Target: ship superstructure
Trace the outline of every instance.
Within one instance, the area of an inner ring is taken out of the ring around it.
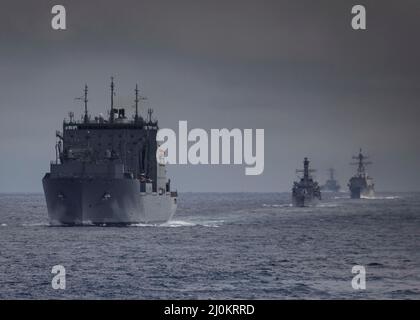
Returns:
[[[335,170],[332,168],[331,168],[328,170],[329,174],[329,178],[326,182],[321,188],[324,191],[337,192],[340,190],[340,186],[338,182],[334,177]]]
[[[305,157],[303,162],[304,166],[304,170],[296,170],[297,173],[304,173],[299,182],[294,182],[292,190],[292,200],[294,206],[302,207],[313,204],[320,200],[321,200],[321,193],[320,188],[317,182],[313,180],[312,176],[310,174],[316,170],[309,169],[309,160]]]
[[[50,170],[43,178],[43,185],[51,224],[79,225],[84,224],[130,224],[142,222],[160,223],[168,221],[175,212],[177,204],[177,193],[171,190],[170,179],[166,178],[166,166],[156,160],[158,122],[152,119],[152,109],[148,109],[147,120],[140,116],[138,110],[140,100],[145,99],[139,96],[138,85],[135,89],[135,115],[131,118],[126,117],[125,108],[114,108],[115,83],[111,78],[111,107],[107,119],[102,115],[92,118],[88,112],[87,102],[88,86],[84,87],[84,114],[81,120],[75,120],[73,112],[69,114],[69,119],[63,121],[63,132],[57,132],[56,160],[51,163]]]
[[[355,175],[350,178],[348,186],[350,191],[351,198],[356,199],[363,197],[370,197],[374,196],[374,187],[373,178],[369,177],[366,171],[366,167],[365,166],[373,163],[365,160],[369,158],[362,154],[362,150],[361,147],[358,156],[353,156],[353,160],[354,159],[358,161],[350,164],[357,166],[357,171]]]

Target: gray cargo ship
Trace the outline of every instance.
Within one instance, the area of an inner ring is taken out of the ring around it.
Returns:
[[[350,164],[357,165],[357,170],[356,175],[350,178],[348,186],[350,191],[351,197],[353,199],[358,199],[362,197],[374,197],[374,185],[373,180],[366,172],[365,166],[371,164],[371,162],[365,161],[368,157],[364,156],[362,153],[362,149],[360,149],[358,156],[353,156],[353,158],[359,161]]]
[[[328,169],[330,176],[328,180],[326,182],[321,188],[321,190],[326,191],[334,192],[338,192],[340,190],[340,186],[338,182],[334,177],[334,172],[336,171],[332,168]]]
[[[316,171],[309,168],[309,160],[305,156],[304,161],[304,170],[296,170],[297,173],[303,173],[303,177],[301,178],[299,182],[294,182],[292,190],[292,200],[294,206],[302,207],[314,204],[320,200],[321,200],[321,193],[320,188],[317,182],[312,179],[314,178],[309,174]]]
[[[130,119],[126,117],[125,108],[114,108],[115,82],[111,78],[111,104],[109,116],[106,120],[102,115],[93,118],[89,115],[87,105],[87,85],[84,91],[84,114],[80,121],[76,121],[72,112],[69,119],[63,121],[63,132],[57,132],[56,159],[50,166],[50,172],[45,175],[42,181],[47,205],[50,225],[123,225],[139,223],[162,223],[171,219],[177,208],[177,192],[171,190],[170,180],[167,179],[165,165],[157,160],[156,153],[157,147],[156,136],[158,129],[158,123],[152,119],[152,110],[148,109],[148,118],[144,119],[139,115],[138,108],[140,98],[137,85],[135,91],[135,115]]]

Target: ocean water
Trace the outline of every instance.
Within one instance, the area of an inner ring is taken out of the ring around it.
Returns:
[[[347,194],[325,194],[325,200],[317,206],[308,208],[295,208],[290,205],[290,195],[285,193],[260,194],[246,193],[219,194],[215,193],[186,193],[180,195],[178,212],[172,221],[161,226],[142,224],[126,227],[48,227],[46,207],[42,194],[0,194],[0,299],[104,299],[370,299],[420,299],[420,193],[381,194],[372,199],[350,200]],[[66,268],[66,290],[52,290],[52,266],[61,264]],[[366,290],[354,290],[351,285],[353,275],[351,271],[354,264],[366,267]]]

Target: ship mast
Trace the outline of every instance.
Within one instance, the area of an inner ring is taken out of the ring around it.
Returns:
[[[135,113],[134,122],[136,123],[140,121],[141,122],[143,122],[143,119],[140,115],[139,117],[138,109],[138,105],[140,101],[144,101],[147,100],[147,97],[143,96],[139,96],[138,84],[136,84],[135,93]]]
[[[307,157],[305,157],[304,160],[304,178],[306,181],[309,177],[309,161]]]
[[[148,121],[150,125],[152,123],[152,119],[153,109],[149,108],[148,111]]]
[[[113,98],[115,94],[114,91],[114,79],[115,78],[111,77],[111,103],[110,118],[110,122],[113,123],[114,121],[114,102]]]
[[[85,84],[84,93],[84,106],[85,110],[84,119],[84,123],[88,123],[89,119],[88,114],[87,103],[88,101],[87,96],[88,92],[88,88],[87,84]]]
[[[136,83],[135,94],[135,122],[138,122],[138,104],[139,100],[138,93],[138,86]]]
[[[310,162],[306,156],[304,159],[304,169],[302,170],[296,170],[296,173],[302,173],[303,171],[303,180],[308,180],[310,178],[310,174],[311,172],[315,172],[317,170],[311,169],[309,169],[309,162]]]
[[[330,176],[330,180],[334,180],[334,174],[335,170],[332,168],[329,169]]]
[[[362,153],[362,149],[360,147],[359,154],[356,156],[351,157],[359,162],[351,163],[352,165],[356,165],[358,166],[357,171],[357,175],[360,176],[365,176],[366,174],[366,170],[365,166],[370,164],[373,162],[367,161],[364,160],[368,158],[368,157],[363,155]]]

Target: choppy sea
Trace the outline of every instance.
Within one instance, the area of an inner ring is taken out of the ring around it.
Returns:
[[[380,194],[371,199],[351,200],[346,193],[325,194],[325,200],[315,207],[295,208],[290,205],[290,193],[185,193],[180,195],[178,210],[173,220],[163,225],[140,224],[127,227],[48,227],[46,205],[42,194],[0,194],[0,299],[214,299],[420,299],[420,193],[394,193]],[[54,290],[51,285],[53,276],[51,272],[53,265],[64,265],[66,272],[66,290]],[[364,266],[366,271],[366,290],[356,290],[351,287],[352,269],[356,265]]]

